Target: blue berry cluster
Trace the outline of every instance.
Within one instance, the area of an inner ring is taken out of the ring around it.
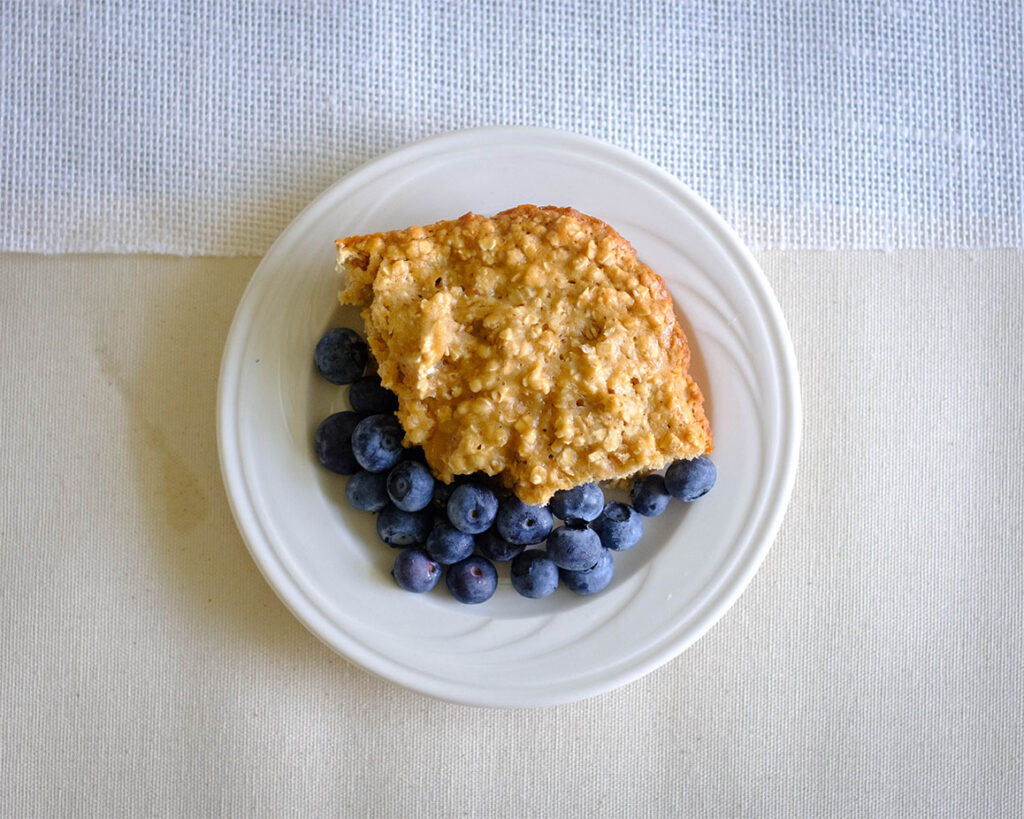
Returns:
[[[395,414],[398,399],[375,376],[363,374],[369,359],[367,343],[347,327],[328,330],[317,345],[314,360],[319,372],[332,383],[349,385],[350,411],[335,412],[320,424],[314,436],[314,449],[323,467],[349,477],[345,494],[352,507],[377,514],[376,527],[380,540],[399,551],[391,573],[398,586],[412,592],[425,593],[437,586],[443,574],[446,588],[455,600],[468,604],[483,603],[495,594],[498,577],[495,563],[509,563],[511,584],[520,595],[530,598],[548,597],[560,584],[580,595],[595,594],[608,586],[614,573],[613,552],[631,549],[642,537],[642,516],[660,516],[673,498],[691,502],[711,490],[717,476],[714,464],[705,457],[675,462],[664,473],[645,476],[632,484],[629,504],[606,500],[602,489],[594,482],[555,493],[548,506],[528,506],[513,495],[497,493],[489,478],[463,477],[450,486],[434,479],[419,448],[403,448],[404,433]]]

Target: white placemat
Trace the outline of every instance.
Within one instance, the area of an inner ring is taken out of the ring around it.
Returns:
[[[1024,6],[1016,0],[968,4],[954,0],[910,2],[696,2],[394,3],[365,2],[292,4],[233,2],[190,4],[143,0],[133,3],[2,3],[0,11],[0,249],[34,251],[149,251],[194,254],[261,253],[304,204],[354,165],[413,139],[455,128],[502,124],[546,125],[591,135],[633,150],[677,175],[715,205],[753,247],[839,247],[1020,246],[1024,241]]]

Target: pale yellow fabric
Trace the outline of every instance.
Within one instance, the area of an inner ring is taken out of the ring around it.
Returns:
[[[266,586],[235,529],[220,481],[215,438],[215,391],[222,344],[255,259],[0,255],[0,388],[3,396],[0,479],[0,814],[6,816],[652,816],[1014,816],[1024,803],[1022,595],[1024,252],[777,252],[760,256],[791,327],[802,377],[805,440],[793,500],[777,541],[746,594],[710,633],[681,657],[635,684],[578,704],[535,711],[497,712],[439,703],[372,677],[338,657],[307,633]]]

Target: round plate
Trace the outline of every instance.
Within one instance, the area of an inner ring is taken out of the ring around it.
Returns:
[[[555,704],[597,694],[636,679],[679,654],[721,617],[753,576],[777,531],[793,482],[799,439],[799,391],[791,343],[777,303],[752,257],[727,225],[696,195],[660,169],[620,149],[580,136],[537,128],[498,128],[455,132],[412,144],[363,166],[326,191],[292,222],[261,261],[239,305],[224,352],[218,396],[218,435],[224,483],[240,530],[267,581],[299,620],[327,644],[360,666],[411,689],[460,703],[507,707]],[[489,215],[522,203],[574,207],[613,225],[666,281],[691,345],[693,374],[704,391],[714,434],[718,483],[712,492],[692,505],[674,502],[660,518],[645,519],[645,537],[633,550],[616,554],[616,577],[604,593],[581,598],[564,589],[541,601],[518,597],[503,566],[496,595],[483,605],[465,606],[452,601],[442,584],[424,596],[401,591],[388,576],[395,553],[376,538],[373,516],[347,507],[343,479],[319,467],[311,447],[319,420],[347,405],[346,390],[323,382],[311,364],[314,344],[330,325],[362,326],[357,311],[336,306],[335,238],[425,224],[473,211]]]

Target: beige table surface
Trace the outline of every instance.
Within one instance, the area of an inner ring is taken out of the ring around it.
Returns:
[[[1022,624],[1024,481],[1024,251],[772,252],[759,257],[790,324],[802,378],[805,438],[792,503],[773,550],[739,602],[702,640],[675,660],[634,684],[584,702],[540,710],[492,711],[437,702],[366,674],[323,646],[292,617],[263,581],[234,526],[219,476],[214,418],[218,365],[229,322],[257,259],[0,255],[0,380],[3,394],[0,505],[0,807],[3,816],[780,816],[1019,816],[1024,808],[1024,630]]]

